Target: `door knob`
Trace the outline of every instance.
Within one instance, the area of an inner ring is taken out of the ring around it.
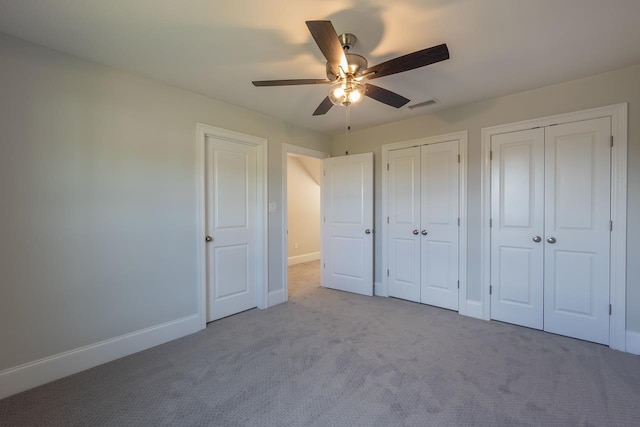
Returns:
[[[557,243],[556,242],[556,238],[554,237],[549,237],[548,239],[547,237],[547,242],[551,244]]]
[[[205,237],[205,241],[207,242],[211,242],[213,241],[213,237],[208,235]]]
[[[370,229],[366,229],[365,232],[365,234],[371,234],[371,230]]]
[[[534,236],[532,240],[537,243],[541,241],[542,240],[540,236]]]
[[[428,234],[427,230],[422,230],[421,234],[425,236]]]
[[[420,232],[416,229],[414,229],[412,233],[415,235],[418,235],[419,233]]]

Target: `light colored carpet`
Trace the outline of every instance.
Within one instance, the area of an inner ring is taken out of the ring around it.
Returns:
[[[284,426],[464,426],[577,425],[640,426],[640,357],[614,351],[603,346],[510,325],[467,318],[450,311],[394,299],[362,296],[321,288],[316,285],[293,291],[289,302],[266,310],[252,310],[211,323],[206,330],[0,401],[0,422],[1,426],[64,425],[153,426],[157,425]]]
[[[320,260],[293,265],[288,268],[288,289],[289,297],[294,296],[301,292],[305,292],[320,287]]]

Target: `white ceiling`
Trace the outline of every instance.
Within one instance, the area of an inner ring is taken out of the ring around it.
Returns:
[[[412,71],[376,79],[374,83],[411,99],[408,105],[398,110],[368,98],[351,109],[352,130],[411,117],[443,108],[556,83],[640,63],[640,1],[636,0],[286,0],[0,0],[0,31],[48,47],[101,63],[131,71],[287,121],[306,128],[333,134],[345,131],[345,108],[333,107],[326,116],[312,117],[312,113],[326,95],[326,85],[255,88],[250,81],[293,78],[325,78],[324,59],[305,26],[305,20],[332,20],[337,32],[353,32],[360,39],[352,51],[367,56],[370,66],[404,54],[446,42],[452,55],[450,60]],[[412,110],[406,107],[433,98],[438,99],[438,105]]]

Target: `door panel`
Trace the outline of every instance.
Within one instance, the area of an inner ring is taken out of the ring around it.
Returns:
[[[555,280],[559,285],[555,286],[554,293],[550,299],[553,305],[549,307],[550,311],[558,313],[563,313],[571,315],[579,315],[590,316],[593,312],[595,303],[594,298],[595,284],[592,279],[594,271],[596,258],[596,254],[592,253],[581,253],[574,251],[569,252],[556,250],[554,251]],[[566,278],[571,278],[571,281],[567,281]]]
[[[322,228],[322,286],[367,295],[373,295],[373,152],[355,155],[330,158],[323,160],[324,171],[322,189],[322,205],[324,224]]]
[[[420,231],[420,147],[389,151],[388,196],[389,230],[389,267],[388,290],[389,296],[405,299],[416,302],[420,302],[420,246],[421,242],[420,235],[413,234],[414,229]]]
[[[256,191],[257,181],[257,165],[256,148],[251,146],[208,137],[206,141],[205,153],[206,175],[205,179],[206,195],[206,233],[213,237],[213,241],[207,244],[207,299],[207,321],[211,321],[252,308],[256,306],[256,285],[255,268],[257,252],[256,243],[257,227],[256,223],[257,207]]]
[[[610,145],[611,126],[609,118],[591,120],[554,126],[547,129],[545,147],[546,164],[545,189],[546,194],[545,217],[546,238],[555,238],[555,243],[545,242],[545,330],[556,333],[605,344],[609,344],[609,262],[610,240]]]
[[[498,253],[500,270],[497,273],[497,283],[508,283],[510,286],[497,286],[495,290],[497,300],[503,304],[509,304],[513,306],[520,306],[525,309],[532,309],[534,305],[534,288],[530,284],[530,277],[535,276],[537,271],[533,271],[541,267],[533,263],[534,257],[533,250],[525,248],[501,246]]]
[[[227,151],[218,147],[213,154],[214,179],[215,187],[214,194],[213,212],[216,230],[228,229],[246,230],[248,226],[248,184],[249,154],[244,152]]]
[[[217,284],[216,293],[216,300],[219,301],[226,298],[247,292],[248,276],[247,278],[248,262],[248,245],[234,245],[236,246],[214,247],[214,262],[217,267],[232,265],[238,269],[222,268],[216,268],[213,272],[215,276],[214,282]]]
[[[491,234],[491,318],[507,322],[543,330],[543,266],[544,244],[533,240],[536,235],[542,240],[544,233],[544,129],[535,129],[492,136],[491,145],[492,156],[491,177],[491,217],[492,221]]]
[[[459,227],[458,223],[459,185],[458,140],[422,146],[420,168],[421,184],[420,189],[421,223],[421,264],[423,268],[421,276],[421,302],[458,311],[458,275]]]

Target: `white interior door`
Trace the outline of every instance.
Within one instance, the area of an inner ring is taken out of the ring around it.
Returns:
[[[257,228],[257,147],[228,141],[207,136],[205,151],[206,178],[205,182],[206,194],[207,268],[207,321],[219,319],[257,306],[256,302]]]
[[[323,217],[321,258],[323,266],[322,275],[322,286],[367,295],[373,295],[373,152],[353,155],[323,159],[322,207]]]
[[[545,184],[545,259],[544,330],[604,344],[609,344],[609,273],[610,233],[610,144],[611,128],[610,117],[559,125],[547,128],[545,150],[546,161]]]
[[[421,267],[422,265],[420,302],[458,311],[458,302],[459,210],[459,166],[458,159],[459,149],[458,140],[421,146],[420,215]]]
[[[388,177],[388,242],[389,246],[388,257],[389,274],[388,279],[388,296],[419,302],[421,291],[420,286],[421,264],[420,249],[421,243],[420,232],[420,146],[390,151],[388,159],[389,166]]]
[[[544,245],[542,241],[544,234],[544,129],[540,128],[492,136],[491,144],[492,159],[491,174],[491,318],[507,322],[539,329],[543,329],[543,258]]]

